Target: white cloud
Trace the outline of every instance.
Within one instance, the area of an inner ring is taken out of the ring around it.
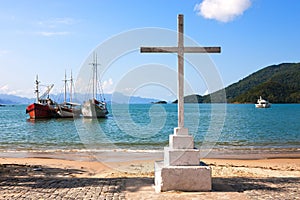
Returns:
[[[0,86],[0,93],[6,93],[9,89],[8,85],[2,85],[4,86]]]
[[[224,22],[228,22],[234,20],[234,18],[243,14],[243,12],[249,8],[251,4],[251,0],[203,0],[202,3],[196,4],[194,8],[194,12],[195,10],[199,16],[200,15],[208,19],[214,19],[218,21]]]
[[[112,78],[108,78],[110,79],[103,81],[102,86],[105,94],[106,93],[113,93],[113,83],[114,85]]]
[[[209,94],[209,90],[206,90],[203,95],[208,95]]]
[[[32,98],[34,96],[34,92],[33,88],[22,90],[20,89],[13,89],[7,84],[5,85],[0,86],[0,94],[16,95],[21,97],[25,97]]]
[[[19,91],[10,89],[8,85],[6,84],[7,85],[0,86],[0,93],[2,94],[15,95],[19,94],[17,92]]]
[[[61,31],[62,27],[64,30],[68,26],[75,24],[77,21],[71,18],[67,18],[67,17],[65,18],[57,18],[41,21],[40,20],[37,24],[39,28],[44,28],[42,29],[46,31],[41,31],[35,32],[35,34],[47,37],[58,36],[63,36],[70,35],[71,33],[67,31]]]
[[[71,25],[75,23],[75,20],[71,18],[57,18],[51,21],[53,23],[60,24]]]
[[[39,31],[41,32],[36,32],[37,35],[46,36],[46,37],[59,36],[63,36],[72,34],[70,32],[62,31]]]
[[[62,25],[72,25],[76,23],[77,22],[74,19],[70,18],[65,17],[67,18],[56,18],[48,20],[43,21],[39,21],[38,24],[38,25],[49,28],[55,28]]]

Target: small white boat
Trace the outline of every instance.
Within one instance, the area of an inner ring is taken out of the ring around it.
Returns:
[[[271,104],[266,100],[264,99],[260,96],[261,97],[257,100],[257,104],[255,104],[256,108],[270,108]]]

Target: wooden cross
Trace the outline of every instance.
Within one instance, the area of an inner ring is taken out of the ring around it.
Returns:
[[[178,18],[178,46],[176,47],[141,47],[140,50],[141,53],[177,53],[178,61],[178,81],[177,85],[178,105],[178,128],[184,128],[184,53],[220,53],[221,51],[221,47],[184,47],[184,41],[183,20],[183,15],[179,13]]]

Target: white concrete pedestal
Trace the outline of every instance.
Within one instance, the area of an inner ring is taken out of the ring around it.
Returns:
[[[211,172],[211,168],[208,166],[170,166],[164,167],[163,161],[155,162],[155,192],[162,192],[174,190],[177,191],[212,191]]]
[[[194,145],[193,136],[188,135],[188,130],[184,128],[179,129],[175,127],[174,131],[174,135],[170,135],[169,143],[169,147],[165,147],[164,152],[164,160],[162,161],[155,162],[155,191],[160,192],[173,190],[182,191],[211,191],[212,187],[211,174],[211,168],[204,164],[200,166],[200,152],[198,149],[194,149]]]

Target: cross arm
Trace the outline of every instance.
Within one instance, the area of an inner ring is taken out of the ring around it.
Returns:
[[[177,47],[141,47],[140,50],[141,53],[177,53],[179,50],[179,48]],[[220,53],[221,51],[221,47],[184,47],[183,50],[184,53]]]
[[[221,51],[221,47],[184,47],[184,53],[220,53]]]
[[[141,47],[140,50],[141,53],[177,53],[178,51],[178,47]]]

